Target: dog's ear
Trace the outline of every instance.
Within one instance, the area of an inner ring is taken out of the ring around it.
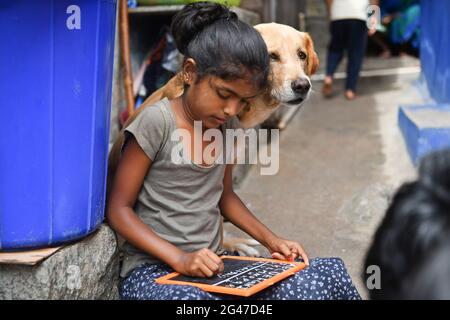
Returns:
[[[312,39],[308,33],[304,33],[305,41],[305,46],[307,53],[307,74],[310,75],[314,74],[319,66],[319,59],[314,49],[314,44]]]

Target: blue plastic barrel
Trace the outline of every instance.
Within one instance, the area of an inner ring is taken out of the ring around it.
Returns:
[[[53,245],[80,238],[95,230],[104,219],[106,177],[114,50],[116,0],[1,0],[0,5],[0,104],[1,115],[0,136],[0,250],[10,250]]]
[[[446,0],[421,0],[421,46],[420,51],[422,71],[426,80],[431,97],[438,103],[446,104],[450,103],[450,38],[449,34],[450,28],[450,1]]]

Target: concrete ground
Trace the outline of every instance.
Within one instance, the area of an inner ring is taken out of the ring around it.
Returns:
[[[367,293],[361,279],[363,259],[372,236],[387,207],[390,196],[397,186],[403,182],[414,178],[415,170],[411,164],[397,124],[397,111],[400,104],[416,103],[421,100],[412,85],[418,74],[363,78],[360,82],[358,98],[350,103],[343,98],[343,81],[336,84],[337,96],[329,100],[323,99],[320,93],[322,82],[314,82],[313,87],[316,92],[295,116],[286,129],[280,133],[280,166],[278,174],[271,176],[262,176],[257,166],[253,167],[237,192],[253,213],[278,235],[299,241],[311,257],[339,256],[343,259],[361,295],[366,299]],[[233,226],[227,224],[226,230],[237,235],[243,235]]]

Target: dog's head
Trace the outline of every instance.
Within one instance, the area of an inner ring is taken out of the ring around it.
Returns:
[[[255,26],[262,36],[267,45],[270,56],[271,79],[271,94],[272,98],[285,105],[298,105],[308,98],[311,88],[311,82],[309,76],[315,73],[319,64],[319,60],[315,51],[313,42],[308,33],[301,32],[289,26],[275,23],[268,23]]]

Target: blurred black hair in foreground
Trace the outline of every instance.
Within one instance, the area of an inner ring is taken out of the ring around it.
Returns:
[[[380,270],[380,280],[381,288],[369,290],[370,299],[450,299],[450,150],[443,150],[427,155],[421,162],[419,170],[419,176],[416,181],[403,184],[396,193],[375,235],[365,261],[364,272],[370,266],[378,266]],[[364,273],[363,277],[365,281],[371,275]]]

